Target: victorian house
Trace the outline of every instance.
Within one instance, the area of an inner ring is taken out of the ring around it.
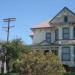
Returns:
[[[32,32],[30,35],[32,39],[33,42],[32,45],[33,50],[42,50],[46,52],[50,51],[50,50],[58,56],[59,60],[61,63],[70,67],[75,67],[75,13],[66,7],[64,7],[55,17],[50,20],[45,21],[37,25],[34,25],[36,26],[31,28]]]

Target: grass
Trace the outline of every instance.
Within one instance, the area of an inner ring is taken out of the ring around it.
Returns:
[[[19,75],[16,73],[10,73],[8,74],[0,74],[1,75]]]
[[[16,73],[11,73],[8,75],[19,75]]]
[[[65,73],[62,75],[75,75],[75,73]]]
[[[62,75],[75,75],[75,73],[65,73]],[[6,75],[19,75],[16,73],[10,73],[8,74],[3,74]],[[4,75],[2,74],[0,74],[0,75]]]

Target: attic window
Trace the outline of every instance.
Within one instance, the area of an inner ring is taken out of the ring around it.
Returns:
[[[68,22],[68,16],[64,16],[64,22]]]

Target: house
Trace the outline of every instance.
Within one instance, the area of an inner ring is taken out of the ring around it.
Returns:
[[[61,63],[70,67],[75,67],[75,13],[68,8],[66,7],[64,7],[55,17],[50,20],[45,21],[39,24],[34,27],[31,28],[32,32],[30,35],[32,39],[33,42],[32,45],[33,50],[42,50],[46,52],[51,50],[51,51],[57,55],[59,59],[59,60]]]

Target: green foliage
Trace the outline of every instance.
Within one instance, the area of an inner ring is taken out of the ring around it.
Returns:
[[[15,60],[19,57],[21,53],[29,53],[27,52],[31,51],[31,47],[29,46],[24,45],[22,41],[20,39],[16,39],[8,43],[4,42],[2,46],[3,46],[3,47],[6,51],[6,55],[8,59],[12,59]]]
[[[7,71],[9,72],[10,65],[12,68],[12,66],[17,59],[18,59],[20,55],[24,53],[28,53],[31,49],[31,47],[29,46],[24,45],[24,44],[20,39],[16,39],[8,43],[6,42],[2,42],[2,47],[6,52],[5,53],[6,59]]]
[[[63,71],[64,73],[65,71],[63,67],[58,60],[57,56],[53,55],[55,54],[49,53],[48,53],[44,55],[45,54],[41,51],[37,51],[39,52],[29,52],[31,53],[21,55],[21,57],[17,60],[16,65],[17,72],[21,73],[19,74],[22,75],[62,75]]]

